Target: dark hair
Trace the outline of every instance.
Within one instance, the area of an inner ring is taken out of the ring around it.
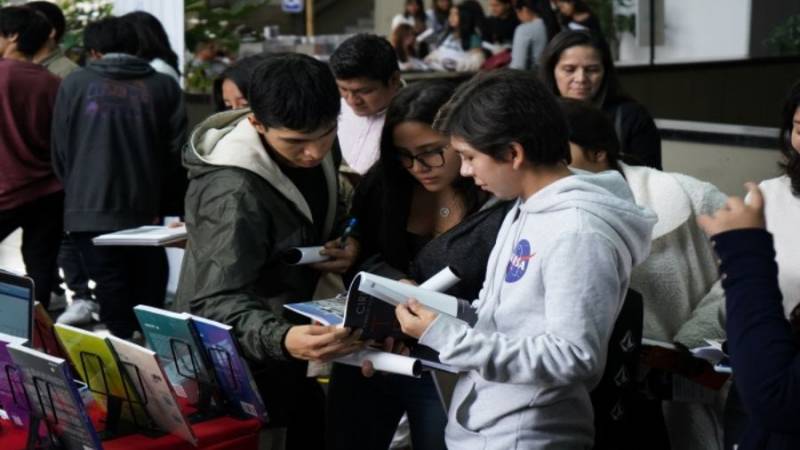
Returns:
[[[134,11],[120,17],[121,19],[130,23],[134,28],[139,39],[139,49],[137,55],[142,58],[151,61],[158,58],[163,60],[179,74],[181,73],[178,60],[178,56],[170,46],[169,38],[161,22],[154,16],[148,12],[140,11]]]
[[[132,24],[117,17],[109,17],[96,22],[91,23],[84,29],[84,47],[88,50],[93,50],[102,54],[113,53],[123,53],[131,55],[137,55],[139,47],[139,40],[135,29]]]
[[[527,8],[538,16],[544,23],[547,33],[548,40],[550,40],[558,34],[561,28],[558,20],[555,14],[551,8],[549,0],[514,0],[514,8],[519,11],[523,8]]]
[[[212,95],[217,112],[229,109],[225,106],[222,94],[222,85],[225,80],[230,80],[235,84],[242,94],[245,99],[248,99],[250,82],[250,78],[256,67],[271,55],[260,54],[244,58],[238,61],[233,65],[228,67],[214,80],[212,88]]]
[[[33,9],[44,15],[50,23],[55,32],[55,41],[60,42],[65,32],[66,26],[66,20],[61,9],[54,3],[47,1],[33,1],[25,4],[25,6]]]
[[[388,85],[393,76],[399,73],[399,66],[395,52],[388,40],[373,34],[360,33],[346,40],[334,51],[330,58],[330,66],[336,79],[345,80],[363,77],[381,82]]]
[[[496,71],[480,73],[459,87],[451,100],[442,110],[436,124],[437,129],[463,139],[477,150],[499,160],[505,160],[511,143],[516,141],[523,147],[526,160],[535,165],[551,166],[569,160],[569,148],[567,138],[567,124],[555,98],[532,72],[502,69]]]
[[[424,5],[422,0],[405,0],[404,7],[403,16],[407,18],[411,18],[408,14],[406,9],[409,4],[414,3],[417,5],[418,9],[417,15],[414,18],[421,21],[425,24],[427,17],[425,11]]]
[[[608,103],[621,101],[627,97],[622,93],[609,49],[602,37],[586,30],[566,30],[557,34],[548,44],[542,52],[542,63],[540,67],[540,77],[549,90],[558,97],[561,97],[555,78],[554,72],[563,52],[572,47],[587,46],[594,48],[600,55],[604,73],[600,88],[592,101],[599,106]]]
[[[791,135],[794,125],[794,117],[800,106],[800,81],[798,81],[792,87],[784,103],[782,115],[782,120],[780,132],[781,147],[781,151],[786,160],[779,165],[790,179],[792,188],[792,193],[796,196],[800,197],[800,149],[793,148],[791,142]]]
[[[418,183],[397,158],[398,152],[394,144],[394,130],[400,124],[406,122],[417,122],[432,125],[439,110],[449,99],[455,90],[455,85],[447,81],[420,81],[400,90],[390,103],[381,135],[379,160],[365,177],[363,184],[380,183],[381,197],[376,199],[382,204],[393,206],[384,210],[384,215],[377,233],[384,245],[384,258],[394,267],[407,267],[410,257],[406,243],[406,228],[413,190]],[[466,213],[465,216],[477,211],[488,196],[477,187],[471,178],[465,178],[458,175],[453,187],[463,200]]]
[[[592,13],[591,9],[588,5],[584,0],[558,0],[561,1],[565,1],[574,5],[574,12],[579,13],[587,12]]]
[[[485,17],[479,3],[465,2],[453,7],[458,9],[459,21],[458,32],[461,43],[462,49],[466,51],[470,49],[470,44],[473,35],[481,36],[485,29]],[[446,32],[442,34],[439,45],[451,34],[455,31],[448,23]]]
[[[328,66],[312,57],[301,54],[278,54],[265,59],[254,70],[249,80],[248,100],[255,117],[267,128],[285,128],[300,132],[313,132],[336,121],[340,111],[340,98],[337,86]]]
[[[47,20],[44,15],[33,9],[23,6],[9,6],[0,8],[0,35],[7,37],[17,34],[17,50],[27,57],[32,58],[43,46],[46,42],[53,27]]]
[[[437,4],[437,0],[432,0],[432,10],[435,17],[438,22],[446,22],[450,9],[453,5],[453,1],[449,0],[449,5],[447,10],[443,10],[439,9]]]
[[[619,141],[612,123],[608,116],[598,108],[588,103],[574,99],[566,98],[559,98],[559,104],[567,122],[568,130],[568,140],[582,148],[584,152],[605,152],[610,169],[619,170],[618,162],[621,158]]]

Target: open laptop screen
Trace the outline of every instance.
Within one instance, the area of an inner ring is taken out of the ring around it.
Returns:
[[[0,332],[14,336],[30,340],[31,338],[34,287],[32,279],[0,271]]]

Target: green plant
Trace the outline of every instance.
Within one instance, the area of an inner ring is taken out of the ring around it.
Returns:
[[[769,36],[765,41],[766,46],[780,55],[795,55],[800,54],[800,15],[795,15],[790,17],[784,22],[773,29]]]
[[[68,51],[74,48],[82,47],[82,37],[85,27],[90,23],[112,15],[113,8],[113,4],[111,0],[57,0],[56,2],[63,12],[66,20],[66,31],[61,45],[64,50]]]
[[[229,0],[209,2],[208,0],[187,0],[185,7],[187,26],[185,34],[187,48],[191,50],[200,42],[213,41],[217,43],[219,47],[225,48],[231,51],[237,51],[239,44],[239,40],[236,32],[237,20],[244,17],[255,9],[266,4],[269,0]],[[209,3],[216,5],[210,8]]]

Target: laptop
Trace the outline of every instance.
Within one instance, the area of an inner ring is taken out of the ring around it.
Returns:
[[[19,275],[0,269],[0,332],[13,336],[26,339],[30,342],[32,338],[32,323],[34,304],[34,281],[29,277]]]

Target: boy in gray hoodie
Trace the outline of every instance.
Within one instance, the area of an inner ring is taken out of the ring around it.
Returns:
[[[448,448],[545,449],[588,449],[594,444],[593,413],[589,393],[602,377],[609,339],[628,287],[631,269],[648,255],[655,214],[637,206],[623,178],[615,173],[588,174],[570,171],[566,123],[554,98],[532,74],[513,71],[500,71],[478,76],[461,87],[440,113],[438,127],[452,136],[451,144],[462,157],[462,176],[472,176],[478,185],[501,198],[518,200],[504,220],[488,263],[484,285],[474,306],[479,318],[473,327],[457,319],[432,312],[414,300],[397,308],[397,315],[404,332],[440,352],[440,360],[462,370],[450,407],[446,436]]]

